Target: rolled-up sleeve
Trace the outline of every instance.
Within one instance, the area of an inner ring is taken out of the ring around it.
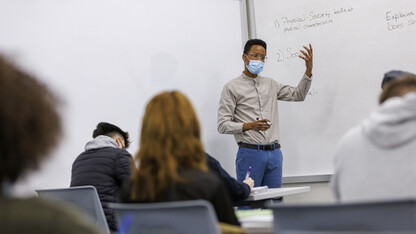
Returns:
[[[221,96],[219,103],[218,115],[217,122],[217,129],[220,134],[238,134],[243,132],[243,123],[234,122],[234,113],[236,106],[236,99],[228,85],[225,85],[222,91]]]
[[[296,87],[288,85],[281,85],[278,95],[278,100],[287,101],[304,101],[309,91],[311,84],[311,78],[304,74],[304,75]]]

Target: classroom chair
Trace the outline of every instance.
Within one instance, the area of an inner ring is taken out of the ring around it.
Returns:
[[[97,192],[94,186],[80,186],[78,187],[62,188],[54,189],[35,190],[41,198],[58,201],[63,201],[77,206],[83,212],[87,214],[91,217],[96,221],[95,226],[109,234],[110,232],[100,200]]]
[[[119,234],[141,233],[150,234],[192,233],[209,234],[219,234],[220,232],[216,214],[211,204],[204,200],[191,200],[187,201],[162,202],[154,203],[110,203],[109,207],[115,211],[116,216],[119,226]]]
[[[270,205],[267,207],[273,210],[274,218],[274,225],[275,233],[295,232],[300,233],[353,233],[357,232],[368,233],[374,232],[387,233],[416,233],[416,200],[395,200],[393,201],[385,201],[335,204],[321,205]]]

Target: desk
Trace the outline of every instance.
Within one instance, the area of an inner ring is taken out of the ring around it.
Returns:
[[[298,187],[278,188],[271,188],[266,191],[258,193],[252,194],[244,201],[255,201],[283,197],[283,196],[297,194],[311,191],[309,186],[304,186],[306,187]]]
[[[311,191],[309,186],[304,186],[306,187],[299,187],[277,188],[271,188],[266,191],[257,193],[250,194],[250,196],[246,199],[242,201],[235,203],[235,206],[250,206],[253,208],[263,208],[265,207],[265,203],[270,203],[276,202],[277,199],[280,203],[281,202],[281,198],[288,195],[292,195]]]
[[[274,231],[273,218],[273,214],[272,210],[266,209],[256,209],[252,210],[238,210],[236,211],[236,215],[243,228],[244,229],[246,234],[261,234],[259,233],[266,234],[273,233]]]

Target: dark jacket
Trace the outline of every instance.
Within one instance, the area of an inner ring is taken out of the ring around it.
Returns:
[[[107,203],[120,202],[122,184],[127,181],[131,173],[131,155],[124,149],[117,148],[117,143],[110,137],[100,135],[95,138],[86,144],[85,151],[78,156],[72,166],[71,187],[78,186],[91,185],[95,187],[99,195],[110,230],[115,231],[117,230],[117,226],[113,211],[107,207]]]
[[[163,194],[161,198],[157,202],[180,201],[202,199],[209,201],[213,206],[216,212],[219,221],[235,225],[240,225],[235,215],[231,200],[227,191],[223,184],[213,173],[196,170],[188,170],[184,171],[182,170],[179,174],[190,181],[189,183],[179,183],[175,184]],[[130,199],[131,185],[130,183],[126,183],[122,193],[122,203],[145,203],[150,201],[136,200]]]
[[[250,195],[250,189],[249,185],[248,185],[243,182],[238,181],[234,178],[232,177],[223,169],[218,161],[207,153],[206,152],[207,158],[207,163],[209,168],[212,172],[218,176],[225,185],[234,203],[245,199]]]

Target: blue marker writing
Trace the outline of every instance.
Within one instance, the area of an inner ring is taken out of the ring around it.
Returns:
[[[247,171],[245,179],[249,178],[251,171],[251,166],[249,166],[248,171]]]

